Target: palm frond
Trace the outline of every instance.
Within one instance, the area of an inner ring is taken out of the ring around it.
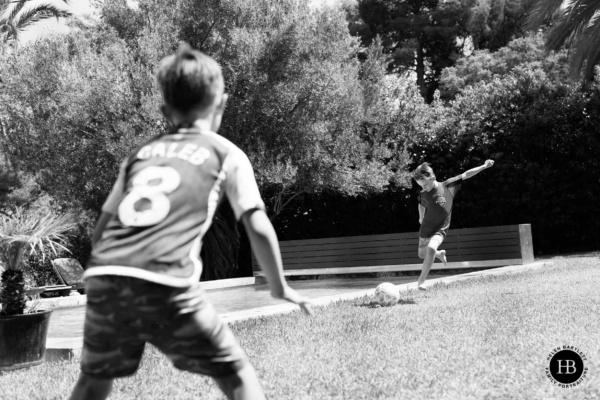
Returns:
[[[600,2],[589,0],[569,1],[564,8],[556,26],[551,31],[547,44],[547,48],[551,50],[559,50],[564,44],[571,44],[579,38],[594,18],[600,8]]]
[[[535,29],[539,28],[542,24],[553,17],[557,17],[565,0],[537,0],[534,4],[527,18],[526,25],[526,29]]]
[[[569,45],[573,43],[582,32],[585,27],[581,25],[574,26],[567,16],[563,16],[558,21],[551,31],[550,31],[546,40],[546,49],[548,50],[557,51],[565,45]]]
[[[571,76],[576,79],[583,75],[587,81],[593,76],[595,66],[600,60],[600,0],[536,0],[528,19],[528,28],[537,28],[551,17],[554,23],[546,40],[546,49],[557,51],[565,46],[569,47],[569,56],[571,64]]]
[[[17,27],[10,21],[8,21],[3,24],[4,25],[0,25],[3,29],[1,30],[5,37],[5,42],[7,42],[12,39],[13,40],[18,40],[19,35],[19,31]]]
[[[594,73],[594,68],[600,61],[600,12],[584,30],[578,39],[575,46],[576,49],[572,57],[572,62],[573,78],[579,77],[579,71],[583,72],[583,76],[585,80],[591,80]]]
[[[30,248],[30,254],[35,253],[41,254],[44,259],[46,255],[46,245],[57,255],[57,247],[68,251],[63,244],[66,240],[66,234],[76,227],[73,218],[70,214],[59,215],[54,213],[47,214],[41,218],[25,212],[21,209],[17,209],[13,215],[0,218],[0,254],[8,268],[15,269],[19,269],[23,261],[25,248]]]
[[[7,11],[8,10],[11,3],[10,4],[9,0],[0,0],[0,16],[4,15]]]
[[[69,11],[63,10],[56,7],[50,4],[41,4],[25,11],[18,15],[18,16],[15,20],[15,24],[19,29],[24,30],[34,23],[53,17],[59,18],[62,17],[67,17],[73,14]]]
[[[11,10],[7,17],[8,21],[13,21],[16,17],[24,8],[29,2],[29,0],[20,0]]]

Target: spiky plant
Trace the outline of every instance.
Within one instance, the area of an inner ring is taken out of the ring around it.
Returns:
[[[10,216],[0,216],[0,258],[5,269],[2,275],[0,287],[0,301],[2,305],[0,316],[8,316],[24,313],[26,303],[23,268],[26,257],[34,253],[46,256],[49,248],[56,255],[58,247],[67,250],[63,245],[66,240],[66,233],[75,228],[75,224],[71,215],[67,214],[60,215],[52,212],[41,217],[26,212],[19,207]]]
[[[596,0],[536,0],[528,19],[528,28],[536,28],[545,23],[550,23],[550,28],[546,43],[547,50],[559,51],[563,46],[568,46],[571,65],[571,73],[573,78],[582,78],[586,81],[590,81],[594,75],[595,67],[600,61],[600,1]]]
[[[69,11],[58,7],[50,3],[36,4],[32,6],[30,0],[0,0],[0,46],[4,46],[6,43],[18,41],[20,33],[36,23],[49,18],[69,17],[73,14]],[[64,4],[68,5],[70,0],[61,0]]]

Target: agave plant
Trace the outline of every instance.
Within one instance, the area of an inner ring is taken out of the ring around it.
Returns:
[[[75,228],[75,224],[71,215],[67,214],[60,215],[52,212],[41,217],[26,212],[18,207],[10,216],[0,216],[0,259],[5,269],[2,273],[0,287],[0,302],[2,306],[0,317],[12,315],[23,314],[26,306],[25,284],[23,270],[25,259],[31,254],[36,253],[46,257],[50,250],[56,255],[58,249],[65,249],[66,233]]]

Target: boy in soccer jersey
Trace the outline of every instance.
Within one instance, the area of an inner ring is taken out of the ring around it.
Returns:
[[[436,258],[446,264],[446,250],[438,250],[446,235],[450,225],[453,202],[455,197],[461,186],[462,181],[472,177],[485,169],[489,168],[494,164],[494,160],[486,160],[484,165],[468,170],[462,174],[449,179],[441,183],[436,181],[435,175],[429,163],[422,163],[413,173],[413,178],[422,189],[420,193],[418,207],[420,228],[419,233],[418,256],[424,260],[422,270],[416,286],[421,290],[426,290],[423,285]]]
[[[132,375],[137,369],[147,341],[171,359],[176,368],[213,377],[229,399],[264,399],[263,391],[254,370],[226,324],[222,322],[205,296],[199,282],[202,266],[199,256],[203,237],[209,228],[220,199],[227,197],[237,218],[244,224],[257,258],[265,273],[273,296],[299,305],[304,312],[312,315],[311,302],[289,287],[285,282],[276,234],[266,214],[249,159],[239,148],[217,134],[227,99],[221,70],[215,59],[184,45],[176,53],[162,60],[158,74],[164,102],[161,110],[176,128],[173,133],[153,138],[132,152],[122,165],[119,175],[105,204],[92,238],[93,251],[84,276],[86,280],[87,303],[80,377],[70,399],[105,399],[110,392],[114,378]]]

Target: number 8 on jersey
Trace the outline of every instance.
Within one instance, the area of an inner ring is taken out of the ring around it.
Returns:
[[[155,225],[161,222],[168,216],[170,209],[170,201],[166,195],[176,190],[181,181],[180,175],[174,168],[170,167],[149,166],[145,168],[133,177],[131,190],[123,199],[119,205],[118,210],[118,215],[122,224],[133,227],[143,227]],[[138,211],[135,207],[141,205],[145,208]]]

